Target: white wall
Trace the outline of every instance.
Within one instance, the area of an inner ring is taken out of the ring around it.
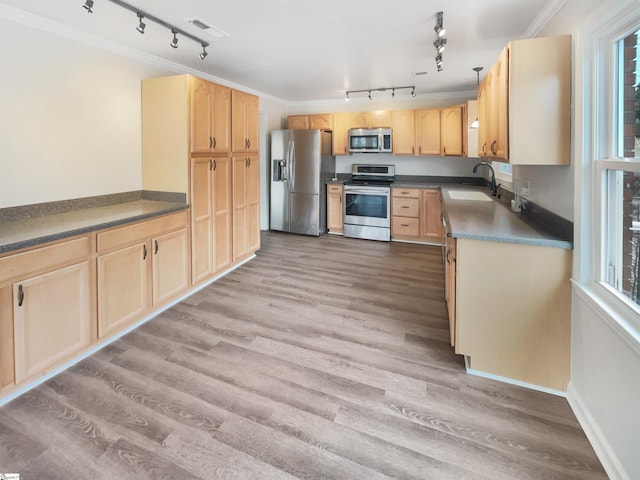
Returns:
[[[140,80],[146,77],[162,75],[165,71],[52,34],[0,19],[0,58],[3,62],[0,83],[0,208],[58,200],[136,190],[141,188]]]

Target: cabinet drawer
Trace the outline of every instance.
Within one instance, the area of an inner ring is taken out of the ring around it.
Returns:
[[[166,232],[186,227],[187,223],[187,211],[183,211],[178,213],[118,228],[97,234],[97,248],[99,253],[137,243],[145,240],[151,237],[160,235]]]
[[[342,185],[328,185],[328,192],[331,193],[337,194],[341,194],[343,189]]]
[[[411,217],[419,217],[419,200],[416,198],[401,198],[397,197],[392,200],[392,216]]]
[[[91,243],[88,235],[81,237],[44,247],[38,247],[30,250],[0,258],[0,284],[18,276],[23,277],[29,276],[35,274],[36,272],[49,270],[58,266],[67,265],[76,262],[82,261],[87,259],[91,253]]]
[[[418,218],[395,217],[395,215],[392,219],[392,236],[406,236],[419,237],[419,222]]]
[[[397,197],[416,198],[416,199],[420,197],[420,189],[402,188],[392,188],[392,195],[393,197]]]

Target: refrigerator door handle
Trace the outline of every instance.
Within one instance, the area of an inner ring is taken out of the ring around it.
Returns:
[[[295,144],[292,140],[290,143],[290,160],[289,158],[290,174],[289,179],[290,189],[293,190],[295,186]]]

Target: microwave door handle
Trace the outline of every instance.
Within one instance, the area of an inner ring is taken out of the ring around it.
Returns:
[[[383,134],[381,131],[378,136],[379,136],[379,141],[378,150],[381,152],[383,148],[384,138]]]

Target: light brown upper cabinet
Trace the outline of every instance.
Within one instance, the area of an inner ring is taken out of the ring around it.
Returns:
[[[302,130],[309,129],[309,115],[289,115],[287,119],[288,129],[297,130]]]
[[[414,112],[413,110],[398,110],[391,112],[391,124],[393,139],[393,153],[396,155],[414,155],[415,153]]]
[[[392,116],[391,111],[385,110],[381,110],[377,111],[373,111],[367,112],[368,120],[368,128],[389,128],[392,124]]]
[[[333,127],[333,114],[310,114],[308,115],[289,115],[287,119],[288,129],[314,129],[331,130]]]
[[[337,113],[333,114],[332,148],[333,155],[346,155],[348,152],[347,143],[348,141],[347,136],[350,114],[346,112],[342,113]]]
[[[508,161],[513,164],[534,165],[568,165],[570,161],[571,36],[560,36],[518,40],[509,43],[483,80],[478,90],[479,126],[478,148],[480,155],[492,160]]]
[[[464,156],[464,137],[463,132],[464,106],[460,106],[447,107],[441,109],[441,154],[447,156]]]
[[[415,142],[418,155],[440,155],[441,149],[441,136],[440,109],[422,109],[415,111]]]
[[[192,76],[191,81],[191,153],[221,153],[230,151],[231,125],[231,89]]]
[[[259,147],[259,97],[236,90],[232,90],[232,148],[233,152],[257,152]]]

